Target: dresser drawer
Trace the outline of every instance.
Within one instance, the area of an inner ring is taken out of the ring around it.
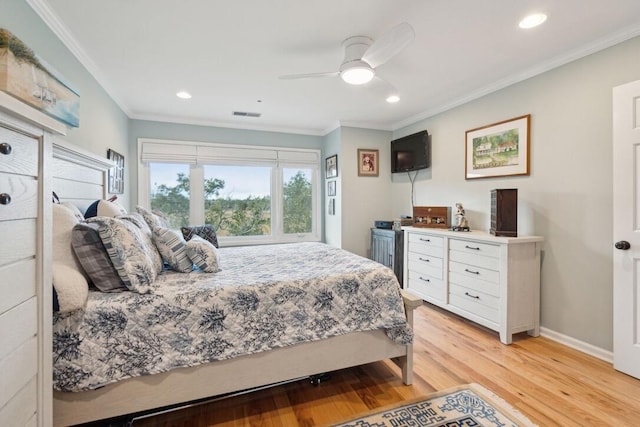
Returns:
[[[7,265],[19,260],[35,257],[36,251],[36,219],[24,219],[26,220],[6,221],[0,221],[0,231],[1,241],[8,243],[0,245],[0,266]]]
[[[38,171],[38,140],[0,126],[0,172],[7,172],[25,175],[36,176]]]
[[[495,323],[499,323],[499,298],[462,286],[450,284],[449,289],[449,304]]]
[[[2,387],[0,387],[0,408],[4,408],[7,403],[14,399],[21,389],[34,380],[37,374],[38,366],[38,356],[37,337],[33,336],[16,348],[4,358],[0,360],[0,370],[3,374],[2,381]]]
[[[34,297],[23,303],[0,315],[0,334],[3,344],[0,348],[0,360],[2,360],[32,337],[36,335],[37,331],[37,323],[38,315],[36,298]]]
[[[35,178],[11,175],[0,172],[0,193],[5,198],[9,198],[4,204],[0,204],[0,221],[28,218],[36,218],[38,205],[38,183]]]
[[[479,280],[496,285],[499,285],[500,275],[499,271],[475,266],[452,261],[449,262],[449,273],[463,278],[467,282],[473,282]]]
[[[460,251],[464,253],[475,254],[487,257],[499,257],[500,253],[500,249],[499,245],[496,245],[471,241],[455,239],[450,239],[450,250]]]
[[[444,303],[446,295],[446,288],[444,280],[415,271],[411,270],[408,273],[408,289],[414,291],[423,298],[432,298]]]
[[[408,248],[409,252],[418,253],[443,258],[444,238],[436,236],[426,235],[418,233],[408,233]]]
[[[36,294],[36,265],[35,258],[31,258],[4,266],[0,266],[0,295],[3,295],[0,299],[0,315],[12,308],[35,296]]]
[[[408,256],[408,269],[433,276],[443,280],[444,277],[443,259],[423,254],[410,252]]]
[[[449,258],[451,261],[497,271],[500,269],[499,260],[499,254],[500,250],[499,246],[481,243],[452,239],[450,241]]]

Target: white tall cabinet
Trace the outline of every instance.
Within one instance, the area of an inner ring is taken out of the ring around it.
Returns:
[[[0,425],[13,426],[48,426],[52,424],[52,338],[51,221],[51,186],[48,170],[51,160],[52,136],[66,133],[66,126],[0,91],[0,379]]]
[[[539,336],[540,294],[540,255],[543,238],[539,236],[507,237],[497,237],[480,231],[456,232],[446,230],[411,227],[402,227],[405,233],[404,246],[405,269],[404,274],[404,287],[420,296],[426,301],[480,324],[499,333],[501,343],[511,344],[513,334],[526,331],[533,336]]]

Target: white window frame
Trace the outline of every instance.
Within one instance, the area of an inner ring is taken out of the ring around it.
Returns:
[[[317,149],[289,148],[232,144],[210,143],[144,138],[138,138],[138,204],[149,209],[151,186],[149,171],[149,163],[172,163],[190,164],[190,215],[189,220],[192,225],[200,225],[204,223],[204,165],[224,165],[251,166],[268,165],[272,167],[271,186],[271,236],[219,236],[219,241],[222,246],[228,246],[309,241],[320,241],[322,233],[322,214],[321,152]],[[282,168],[312,169],[312,229],[311,233],[283,234],[283,194],[284,186]]]

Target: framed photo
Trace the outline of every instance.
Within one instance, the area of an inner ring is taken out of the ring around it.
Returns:
[[[332,180],[327,182],[327,195],[330,196],[336,196],[336,187],[337,183],[336,180]]]
[[[111,194],[122,194],[124,191],[124,156],[118,153],[113,150],[109,149],[107,153],[107,158],[115,162],[115,166],[110,169],[108,173],[108,192]]]
[[[371,176],[375,177],[379,176],[379,150],[375,149],[357,149],[358,167],[358,176]]]
[[[328,203],[328,214],[331,215],[335,215],[335,198],[329,198]]]
[[[530,175],[530,115],[525,115],[467,131],[465,144],[465,178],[470,179],[525,175]]]
[[[337,154],[326,158],[325,165],[325,178],[334,178],[338,176],[337,159]]]

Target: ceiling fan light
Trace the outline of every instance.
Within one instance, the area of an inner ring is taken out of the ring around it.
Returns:
[[[374,75],[374,71],[369,67],[352,67],[342,71],[341,76],[344,81],[349,84],[356,85],[361,85],[369,82],[373,79]]]

